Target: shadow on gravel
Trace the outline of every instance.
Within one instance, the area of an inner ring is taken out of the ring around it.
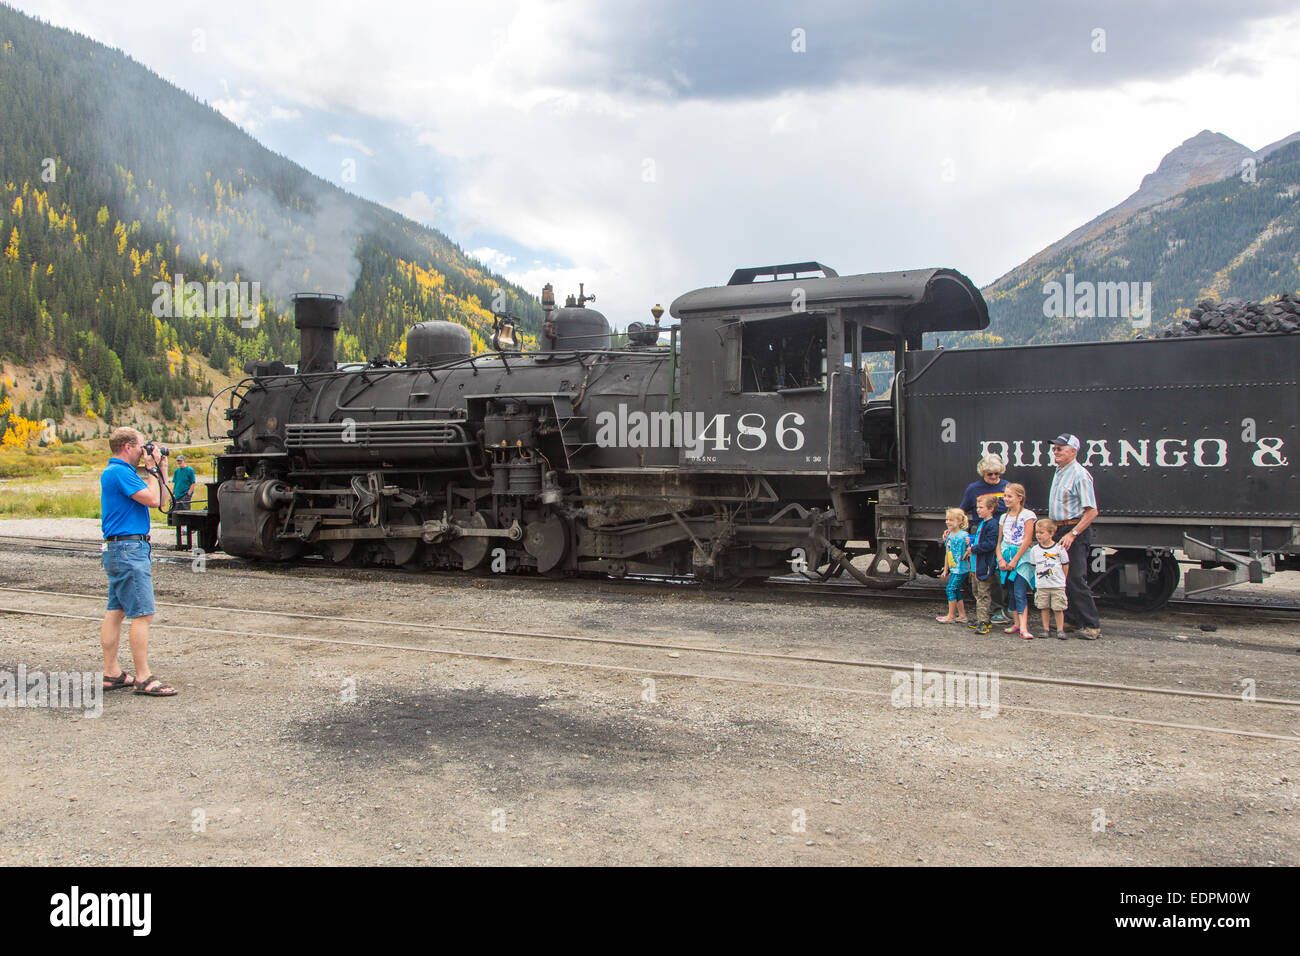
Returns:
[[[547,777],[551,783],[597,783],[615,778],[628,785],[673,758],[691,758],[714,751],[720,740],[708,732],[685,734],[667,720],[651,716],[643,719],[588,708],[570,699],[521,696],[479,688],[393,695],[349,705],[342,705],[300,724],[302,741],[350,762],[415,760],[437,770],[447,759],[467,763],[491,774],[494,784],[536,782],[535,775]]]

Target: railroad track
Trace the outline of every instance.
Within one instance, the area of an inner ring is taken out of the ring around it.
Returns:
[[[907,674],[919,667],[924,674],[971,675],[970,669],[943,665],[819,656],[626,638],[407,621],[398,619],[339,616],[221,605],[158,601],[158,606],[188,611],[186,618],[228,614],[283,619],[290,621],[381,627],[391,632],[438,633],[499,642],[536,642],[586,647],[604,652],[612,649],[696,656],[768,664],[778,661],[785,668],[816,667],[844,673],[880,670]],[[644,676],[786,689],[822,694],[892,697],[891,691],[650,666],[535,656],[496,650],[325,637],[301,632],[291,633],[207,625],[162,623],[154,628],[290,643],[333,645],[451,657],[632,674]],[[1239,695],[1206,690],[1069,679],[1042,675],[997,672],[996,681],[1031,687],[1114,694],[1143,698],[1172,697],[1216,704],[1300,713],[1300,699],[1259,697],[1246,701]],[[1019,704],[998,704],[997,709],[1094,721],[1098,720],[1185,731],[1300,743],[1300,734],[1135,717]],[[102,595],[31,588],[0,587],[0,595],[52,598],[61,606],[87,602],[92,613],[0,605],[0,614],[98,623]]]
[[[763,587],[774,586],[829,596],[862,597],[874,595],[893,595],[901,599],[933,602],[942,599],[943,588],[937,581],[933,584],[908,585],[889,591],[875,591],[850,582],[815,582],[790,577],[770,578]],[[1201,612],[1220,611],[1226,614],[1257,612],[1261,614],[1271,612],[1283,615],[1276,620],[1289,621],[1300,621],[1300,601],[1261,601],[1257,599],[1241,599],[1239,594],[1235,600],[1196,598],[1171,598],[1163,609]]]
[[[929,602],[941,601],[942,586],[935,584],[913,584],[890,590],[873,590],[851,582],[838,581],[816,582],[794,577],[773,577],[758,585],[746,585],[718,593],[752,595],[771,594],[774,589],[809,596],[822,596],[858,600]],[[1288,623],[1300,622],[1300,602],[1174,598],[1162,610],[1241,617],[1250,621]],[[0,535],[0,549],[76,555],[97,556],[101,550],[96,542],[82,539]],[[698,583],[690,578],[654,575],[631,575],[619,581],[620,586],[650,586],[699,587]],[[424,575],[457,579],[465,572],[424,570],[416,571],[389,567],[363,568],[367,573],[392,574],[403,578],[415,575]],[[153,559],[160,563],[189,565],[193,560],[193,554],[155,543]],[[229,566],[272,571],[281,566],[249,561],[217,552],[206,558]],[[323,561],[308,560],[291,565],[296,569],[310,568],[318,574],[337,570]],[[511,577],[513,581],[561,580],[529,577]],[[614,579],[586,578],[579,581],[601,581]]]

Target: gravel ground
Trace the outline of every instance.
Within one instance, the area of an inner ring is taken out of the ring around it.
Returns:
[[[171,701],[109,693],[98,719],[70,709],[13,709],[4,714],[8,758],[0,778],[0,862],[17,864],[548,863],[1079,864],[1300,864],[1299,744],[1016,710],[1020,706],[1298,734],[1300,709],[1015,684],[1004,675],[1034,674],[1238,693],[1249,679],[1260,696],[1300,699],[1300,639],[1292,625],[1170,612],[1144,616],[1106,614],[1102,642],[1022,640],[936,624],[940,602],[827,598],[751,591],[722,594],[662,585],[260,567],[213,557],[200,574],[183,562],[154,565],[158,600],[321,614],[324,620],[160,606],[152,651],[155,667],[182,691]],[[0,672],[96,669],[104,574],[94,558],[14,551],[0,542],[0,585],[94,595],[90,600],[0,591],[0,607],[71,615],[49,618],[0,612]],[[1001,673],[1000,710],[991,720],[972,707],[891,707],[892,672],[411,628],[413,621],[967,668]],[[838,688],[840,692],[714,681],[619,671],[431,654],[434,647]],[[8,521],[0,533],[74,537],[73,522]],[[308,640],[393,644],[389,649]]]
[[[99,540],[102,535],[100,519],[86,518],[65,518],[15,519],[0,519],[0,535],[30,536],[74,539]]]

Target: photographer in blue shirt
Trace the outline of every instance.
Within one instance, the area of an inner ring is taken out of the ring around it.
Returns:
[[[154,446],[145,461],[152,465],[148,482],[140,477],[136,468],[146,455],[144,436],[131,427],[118,427],[109,437],[111,457],[101,476],[102,562],[110,583],[107,609],[101,628],[101,642],[104,654],[103,690],[131,687],[135,694],[160,697],[176,695],[176,691],[150,671],[148,660],[149,629],[155,610],[151,574],[151,558],[149,509],[161,506],[162,484],[167,481],[165,460],[160,449]],[[124,619],[130,619],[129,641],[137,676],[126,673],[119,664],[120,627]]]

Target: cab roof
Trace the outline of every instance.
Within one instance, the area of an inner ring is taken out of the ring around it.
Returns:
[[[891,313],[898,332],[911,337],[927,332],[984,330],[989,324],[988,307],[978,288],[963,274],[947,268],[926,269],[838,276],[833,273],[824,276],[731,284],[700,289],[680,295],[670,306],[670,315],[680,319],[725,315],[745,321],[789,316],[798,291],[802,289],[804,310],[811,312],[838,310],[867,313],[863,318],[872,319],[871,313]],[[739,270],[732,276],[772,274],[777,267],[766,267],[762,270]]]

